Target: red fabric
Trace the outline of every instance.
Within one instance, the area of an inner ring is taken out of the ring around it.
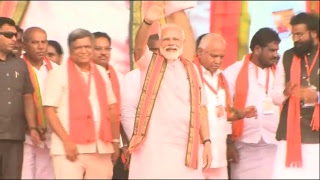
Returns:
[[[314,13],[319,14],[319,9],[320,9],[319,5],[320,7],[319,1],[306,1],[306,12],[309,13]]]
[[[227,43],[226,54],[223,62],[221,68],[224,69],[238,60],[238,39],[240,22],[240,18],[242,6],[242,1],[210,1],[210,33],[216,33],[221,34],[225,39]]]
[[[115,105],[115,117],[118,122],[119,122],[118,127],[119,129],[120,127],[120,111],[121,103],[120,105],[121,100],[120,93],[120,86],[118,78],[116,73],[114,69],[111,65],[107,65],[107,69],[109,70],[109,76],[111,83],[113,91],[115,94],[117,101]]]
[[[296,91],[290,97],[289,102],[287,122],[287,142],[286,165],[287,167],[294,166],[301,167],[302,165],[301,139],[300,116],[301,115],[300,108],[300,94],[298,90],[300,89],[301,66],[301,59],[296,56],[294,56],[290,71],[290,79],[293,84],[297,84]],[[317,104],[314,111],[313,116],[311,123],[312,129],[313,130],[319,131],[319,104]]]
[[[18,1],[1,1],[0,4],[0,16],[5,17],[13,18],[11,17],[13,16],[18,4]]]
[[[251,54],[249,54],[245,56],[243,64],[237,78],[235,86],[234,103],[234,108],[237,109],[244,109],[246,104],[248,93],[249,84],[248,75],[248,71],[249,63],[251,58]],[[235,141],[236,140],[240,138],[243,132],[243,119],[239,119],[241,120],[234,121],[232,125],[232,137]],[[271,68],[274,73],[275,69],[276,65],[274,64]]]
[[[86,83],[83,77],[80,72],[77,68],[75,64],[70,57],[68,60],[68,74],[69,96],[69,118],[70,136],[73,141],[77,144],[84,144],[91,143],[96,141],[95,132],[95,124],[93,118],[93,114],[91,106],[89,99],[90,89],[90,83]],[[100,108],[100,120],[99,139],[105,142],[112,142],[111,126],[110,121],[108,105],[105,82],[103,78],[99,72],[95,64],[90,64],[90,73],[89,77],[88,82],[94,81]]]
[[[245,108],[246,103],[247,99],[249,85],[248,76],[248,71],[249,63],[251,58],[251,54],[247,54],[249,55],[246,55],[242,66],[237,78],[235,86],[234,104],[234,108],[237,109],[241,109]],[[232,138],[235,140],[239,139],[241,137],[243,130],[243,119],[239,119],[241,120],[235,121],[233,122],[232,127]]]

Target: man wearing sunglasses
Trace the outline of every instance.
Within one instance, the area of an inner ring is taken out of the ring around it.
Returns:
[[[23,143],[25,139],[25,135],[26,127],[28,127],[28,132],[31,138],[32,143],[36,145],[40,140],[39,134],[36,130],[36,121],[35,107],[32,94],[34,91],[29,75],[28,69],[26,63],[21,59],[12,54],[16,42],[17,36],[16,24],[12,19],[4,17],[0,17],[0,97],[0,179],[21,179],[21,174],[23,158]]]

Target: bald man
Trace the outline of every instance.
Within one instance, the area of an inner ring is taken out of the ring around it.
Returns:
[[[256,115],[256,111],[254,107],[248,107],[242,110],[227,111],[226,109],[231,107],[231,103],[227,83],[220,68],[226,52],[226,43],[221,35],[213,33],[208,33],[200,40],[197,52],[197,55],[194,62],[197,66],[201,75],[201,76],[208,101],[207,108],[208,106],[208,115],[210,131],[210,139],[214,142],[211,146],[213,158],[210,169],[203,170],[204,179],[228,179],[227,160],[226,154],[227,144],[226,142],[227,136],[231,131],[231,127],[227,120],[231,121],[240,119],[244,117],[251,117]]]
[[[23,36],[23,44],[25,51],[23,58],[27,64],[29,71],[30,76],[33,86],[35,90],[33,95],[37,110],[37,118],[38,126],[36,129],[41,135],[42,142],[38,145],[33,145],[30,139],[29,135],[26,135],[26,139],[24,147],[24,156],[22,172],[22,179],[54,179],[54,175],[53,170],[51,159],[49,152],[50,144],[50,130],[47,123],[43,113],[42,106],[42,100],[41,96],[44,89],[44,82],[47,76],[48,72],[53,68],[58,67],[58,65],[45,58],[47,49],[47,36],[46,31],[38,27],[31,27],[26,30]]]

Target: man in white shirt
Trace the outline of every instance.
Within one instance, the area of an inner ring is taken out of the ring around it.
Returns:
[[[203,170],[204,178],[207,179],[228,179],[227,162],[226,152],[227,146],[226,144],[227,134],[230,134],[231,128],[227,120],[231,121],[234,120],[241,119],[244,117],[251,117],[256,115],[255,107],[248,107],[241,111],[230,112],[231,110],[231,100],[229,94],[227,83],[220,69],[226,50],[226,43],[221,35],[213,33],[209,33],[202,38],[198,47],[197,56],[194,61],[198,68],[201,75],[208,102],[207,106],[210,131],[210,139],[214,142],[211,146],[213,157],[210,169]]]
[[[49,154],[51,139],[50,141],[51,130],[44,116],[41,102],[44,89],[45,80],[47,76],[49,71],[54,68],[59,66],[45,57],[48,43],[47,40],[47,36],[46,31],[38,27],[31,27],[26,30],[23,36],[23,41],[25,53],[23,57],[27,64],[28,65],[30,77],[34,88],[34,99],[36,103],[37,113],[38,113],[37,120],[39,126],[38,130],[42,137],[42,142],[38,145],[33,144],[29,135],[26,135],[26,139],[24,147],[24,156],[22,174],[22,179],[53,179],[54,175],[50,153]]]
[[[103,67],[96,65],[92,63],[94,38],[92,34],[88,31],[83,29],[76,29],[69,34],[68,41],[70,56],[68,62],[51,71],[46,80],[43,102],[46,115],[53,130],[51,151],[55,175],[55,179],[111,179],[113,174],[113,168],[112,159],[116,159],[119,155],[119,141],[120,136],[119,129],[119,122],[115,117],[114,111],[116,100],[108,75]]]
[[[277,60],[280,38],[276,32],[269,28],[263,28],[256,32],[251,41],[250,46],[252,53],[245,56],[243,60],[235,62],[224,70],[224,74],[228,82],[230,91],[231,99],[233,100],[234,108],[242,108],[246,106],[255,106],[257,110],[258,115],[256,119],[250,118],[232,122],[232,137],[239,154],[239,163],[231,163],[231,179],[251,179],[255,178],[262,179],[270,179],[272,174],[272,169],[274,157],[276,150],[276,143],[275,134],[279,119],[279,114],[280,108],[272,103],[270,96],[271,87],[274,80],[274,68]]]

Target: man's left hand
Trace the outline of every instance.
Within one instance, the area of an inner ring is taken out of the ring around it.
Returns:
[[[208,142],[204,144],[203,155],[202,154],[203,161],[203,165],[204,165],[203,169],[207,169],[210,168],[212,161],[212,154],[211,147],[211,143],[208,143]]]
[[[112,155],[112,161],[114,165],[116,164],[118,159],[120,155],[120,150],[119,143],[113,143],[114,153]]]
[[[39,133],[36,129],[31,129],[29,133],[32,141],[34,145],[38,145],[40,143],[41,139]]]
[[[125,169],[127,169],[128,171],[129,168],[131,155],[130,154],[127,147],[125,146],[123,147],[122,148],[122,152],[124,156],[125,160],[125,162],[123,162],[125,167]]]

